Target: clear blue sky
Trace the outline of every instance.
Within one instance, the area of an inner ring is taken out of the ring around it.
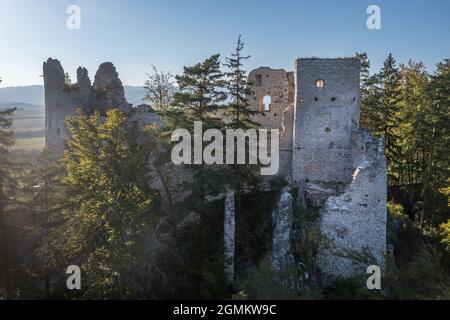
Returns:
[[[122,0],[0,0],[0,75],[3,79],[2,86],[42,84],[42,62],[49,57],[59,58],[65,69],[74,78],[76,68],[80,65],[88,68],[91,78],[101,62],[110,61],[115,64],[123,83],[131,85],[142,85],[151,64],[174,73],[181,72],[183,66],[198,62],[214,53],[228,54],[234,47],[237,35],[241,33],[246,44],[246,52],[252,55],[247,70],[261,65],[292,70],[294,59],[303,56],[335,57],[353,55],[355,51],[368,53],[374,69],[378,69],[389,52],[393,53],[398,62],[406,62],[410,58],[424,61],[429,70],[434,70],[435,63],[450,56],[450,0],[347,0],[343,1],[327,0],[296,1],[292,0],[169,0],[128,1]],[[381,7],[382,30],[368,30],[366,26],[366,9],[371,3]],[[81,7],[81,30],[67,30],[66,25],[66,9],[71,3]]]

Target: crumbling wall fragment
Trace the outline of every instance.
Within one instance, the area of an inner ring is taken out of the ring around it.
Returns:
[[[292,140],[294,112],[294,77],[292,72],[287,72],[282,69],[273,69],[266,67],[260,67],[250,72],[249,77],[249,81],[251,84],[251,93],[248,100],[251,109],[260,112],[253,117],[253,121],[257,122],[262,129],[278,129],[280,137],[279,153],[280,157],[280,168],[277,176],[286,177],[291,173],[292,145]]]
[[[356,169],[353,175],[353,180],[347,189],[342,194],[328,198],[321,213],[320,228],[322,233],[330,242],[330,247],[321,252],[319,259],[319,266],[325,282],[336,277],[350,277],[357,274],[363,274],[368,266],[374,264],[383,269],[385,264],[387,209],[386,205],[387,197],[386,188],[387,184],[386,161],[384,153],[384,138],[373,138],[369,133],[361,130],[354,133],[353,140],[355,153],[354,157]]]
[[[49,58],[43,65],[45,100],[45,113],[46,147],[53,152],[54,156],[60,156],[65,148],[65,140],[69,135],[68,129],[65,121],[67,117],[73,116],[78,108],[88,114],[98,110],[103,113],[108,110],[117,108],[127,114],[131,112],[131,106],[126,100],[123,85],[113,64],[109,62],[101,64],[95,76],[94,84],[92,85],[86,68],[80,67],[77,70],[77,82],[73,84],[65,84],[65,73],[59,61],[55,59]]]

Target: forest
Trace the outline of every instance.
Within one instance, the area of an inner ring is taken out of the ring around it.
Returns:
[[[193,129],[193,121],[202,121],[204,128],[237,129],[256,128],[248,102],[249,86],[245,65],[250,57],[244,53],[244,45],[240,38],[233,53],[222,59],[219,53],[185,69],[177,76],[154,68],[144,85],[147,101],[164,121],[161,126],[126,128],[126,115],[115,109],[101,113],[85,114],[80,111],[66,122],[71,133],[64,156],[58,160],[47,150],[43,150],[36,159],[19,161],[8,156],[16,138],[11,128],[14,109],[0,110],[0,299],[338,299],[450,299],[450,199],[449,154],[450,58],[437,63],[434,71],[428,71],[422,62],[413,60],[398,63],[392,54],[387,55],[381,70],[372,71],[367,53],[355,53],[361,62],[361,99],[360,124],[374,135],[384,136],[388,169],[388,244],[394,249],[386,256],[387,266],[382,278],[382,290],[370,291],[361,285],[361,277],[339,279],[325,287],[311,279],[298,288],[286,288],[274,274],[267,257],[270,246],[270,216],[276,195],[258,190],[259,174],[254,165],[231,165],[215,170],[202,164],[193,165],[194,179],[182,187],[193,192],[180,202],[170,191],[160,194],[148,184],[156,176],[169,183],[170,133],[178,127]],[[208,200],[230,187],[237,191],[236,282],[228,284],[223,268],[223,202]],[[296,235],[302,243],[295,255],[303,273],[306,269],[313,275],[317,236],[312,233]],[[82,289],[71,291],[66,288],[66,267],[79,264],[82,271]],[[220,109],[233,121],[225,125],[214,112]],[[149,166],[149,158],[154,160],[155,166]],[[283,188],[283,181],[273,188]]]

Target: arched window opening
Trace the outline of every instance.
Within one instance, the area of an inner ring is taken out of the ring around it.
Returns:
[[[266,112],[270,112],[271,106],[271,96],[267,95],[263,97],[262,104],[262,111]]]
[[[316,87],[319,88],[324,88],[324,81],[323,79],[319,79],[315,81]]]

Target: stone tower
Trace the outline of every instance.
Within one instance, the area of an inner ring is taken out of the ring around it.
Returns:
[[[294,120],[293,170],[292,174],[294,182],[306,186],[310,192],[317,191],[317,195],[332,194],[342,191],[344,186],[351,182],[352,174],[354,170],[352,160],[352,132],[358,128],[359,118],[359,78],[360,62],[354,58],[330,59],[312,59],[297,59],[296,64],[296,102]]]
[[[359,127],[359,100],[360,62],[354,58],[321,59],[313,58],[305,58],[296,60],[296,94],[293,137],[292,180],[302,193],[307,209],[318,214],[316,223],[322,235],[331,241],[332,247],[322,249],[318,256],[318,267],[325,280],[337,277],[347,277],[364,272],[368,265],[374,264],[383,268],[386,248],[386,229],[387,211],[386,206],[387,184],[386,163],[383,138],[375,138]],[[360,255],[365,261],[356,262],[349,257],[355,254]]]

